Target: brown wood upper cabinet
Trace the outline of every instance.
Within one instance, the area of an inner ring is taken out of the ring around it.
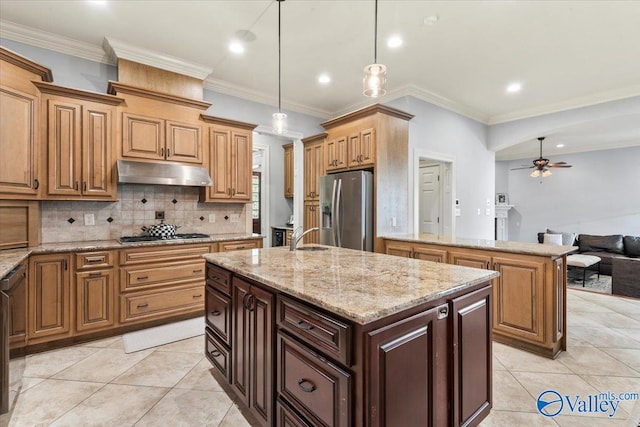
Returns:
[[[202,128],[199,124],[185,123],[123,112],[123,146],[122,157],[146,159],[151,160],[164,160],[199,164],[203,164],[202,135]]]
[[[94,95],[95,97],[108,99],[112,105],[54,94],[58,89],[62,92],[72,92],[64,88],[58,88],[47,85],[47,87],[41,86],[41,90],[48,92],[43,97],[44,109],[47,113],[46,128],[45,132],[48,150],[48,159],[47,166],[48,174],[46,199],[68,199],[87,198],[99,200],[115,200],[117,186],[114,168],[115,162],[114,140],[116,131],[115,117],[117,104],[120,99],[105,95]],[[74,91],[77,95],[83,95],[80,91]]]
[[[327,141],[325,147],[325,163],[327,171],[331,171],[343,169],[347,167],[347,136],[337,136]]]
[[[293,143],[289,144],[283,145],[284,153],[284,198],[294,198],[294,160]]]
[[[0,199],[37,199],[40,193],[41,181],[39,162],[41,155],[39,148],[40,137],[38,131],[39,109],[39,92],[31,81],[52,81],[52,75],[50,70],[23,57],[1,46],[0,49],[0,123]]]
[[[255,125],[203,115],[201,116],[204,121],[212,124],[209,128],[209,141],[207,149],[208,165],[213,182],[212,186],[203,188],[201,195],[201,201],[208,202],[222,202],[243,203],[251,200],[252,147],[252,132]]]
[[[348,167],[352,168],[368,166],[373,166],[375,163],[375,129],[369,128],[350,135],[348,138]]]
[[[302,139],[304,146],[304,201],[319,201],[319,177],[325,175],[324,148],[324,141],[327,134],[323,133]],[[305,228],[308,228],[307,224],[305,222]]]

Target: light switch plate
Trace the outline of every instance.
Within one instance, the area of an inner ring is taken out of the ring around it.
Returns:
[[[95,218],[94,214],[90,213],[86,214],[84,214],[84,222],[85,226],[91,226],[95,225]]]
[[[459,208],[455,208],[455,216],[457,217],[461,216],[461,209]]]
[[[209,214],[209,223],[215,223],[216,219],[216,217],[214,213],[210,213],[212,214]]]
[[[486,208],[485,211],[485,215],[488,216],[491,214],[491,210],[490,208]]]
[[[230,217],[230,222],[239,222],[239,214],[231,214]]]

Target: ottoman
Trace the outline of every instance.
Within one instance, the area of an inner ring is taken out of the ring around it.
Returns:
[[[573,254],[575,255],[567,255],[567,267],[582,268],[583,270],[583,275],[582,286],[585,287],[586,271],[589,267],[596,265],[598,266],[598,279],[600,275],[599,265],[602,258],[597,256],[589,255]]]

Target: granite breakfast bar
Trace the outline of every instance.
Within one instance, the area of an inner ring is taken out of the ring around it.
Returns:
[[[432,263],[334,247],[311,251],[303,249],[291,252],[284,248],[258,249],[228,253],[207,254],[206,319],[206,355],[260,425],[295,425],[373,426],[476,425],[490,412],[491,404],[491,281],[499,273],[479,269]]]

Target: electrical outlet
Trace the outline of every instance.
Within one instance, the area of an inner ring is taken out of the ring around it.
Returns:
[[[95,218],[94,214],[90,213],[86,214],[84,214],[84,222],[85,226],[91,226],[95,225]]]
[[[209,223],[215,223],[216,219],[216,217],[214,213],[210,213],[212,214],[209,214]]]
[[[239,219],[240,215],[238,214],[231,214],[230,217],[230,222],[239,222]]]
[[[491,210],[490,208],[486,208],[485,211],[485,215],[487,216],[491,215]]]
[[[481,208],[477,208],[477,215],[480,216],[481,214]]]
[[[391,220],[391,225],[392,227],[396,227],[397,226],[397,222],[396,217],[392,217]]]
[[[491,199],[487,198],[486,201],[486,206],[491,206],[492,202]]]
[[[461,215],[461,209],[457,207],[455,209],[455,215],[456,217],[460,217]]]

